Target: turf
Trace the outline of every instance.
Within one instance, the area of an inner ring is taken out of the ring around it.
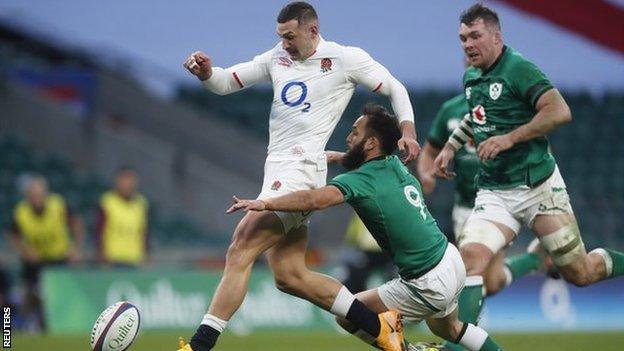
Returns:
[[[291,332],[283,331],[255,333],[244,337],[227,334],[221,337],[215,351],[340,351],[374,350],[348,335],[341,335],[331,332]],[[565,351],[586,350],[619,351],[624,350],[624,332],[613,332],[611,333],[583,333],[495,334],[494,336],[504,350],[523,351]],[[19,351],[89,351],[88,335],[64,336],[46,336],[18,334],[13,336],[12,349]],[[178,335],[190,336],[190,330],[180,332],[147,332],[140,335],[129,351],[176,351]],[[437,339],[429,335],[416,332],[409,332],[408,339],[416,341],[433,341]]]

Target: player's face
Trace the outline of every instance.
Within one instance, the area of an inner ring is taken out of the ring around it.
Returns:
[[[309,23],[300,25],[296,19],[294,19],[284,23],[278,23],[276,31],[282,42],[282,48],[289,53],[291,59],[296,60],[302,60],[310,56],[314,50],[314,40],[318,34],[318,26],[317,22],[313,21]]]
[[[502,43],[500,30],[493,26],[489,26],[480,18],[469,25],[462,23],[460,26],[459,37],[469,65],[482,69],[487,69],[496,60],[498,53],[498,49]]]
[[[133,196],[137,188],[138,180],[137,174],[133,171],[127,170],[129,171],[124,171],[119,174],[116,179],[116,188],[117,192],[123,196],[128,198]]]
[[[40,210],[43,208],[46,199],[48,195],[48,188],[46,183],[42,181],[33,181],[29,186],[27,190],[27,194],[28,200],[35,209]]]
[[[352,170],[358,168],[366,159],[365,143],[367,139],[366,132],[366,116],[361,116],[356,121],[352,127],[351,133],[347,137],[347,151],[342,160],[342,165],[348,170]]]

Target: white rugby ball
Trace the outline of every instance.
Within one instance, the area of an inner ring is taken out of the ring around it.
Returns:
[[[134,340],[139,331],[140,321],[140,316],[139,311],[136,306],[126,301],[120,301],[106,308],[97,319],[91,333],[90,346],[93,351],[122,351],[127,350]]]

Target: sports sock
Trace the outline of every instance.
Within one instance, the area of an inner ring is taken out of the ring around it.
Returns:
[[[611,278],[619,276],[624,275],[624,253],[615,250],[599,248],[592,251],[591,253],[596,253],[601,255],[604,259],[607,273],[607,277],[605,279]]]
[[[216,343],[217,339],[224,329],[227,323],[228,322],[215,316],[206,313],[199,327],[191,339],[190,344],[193,351],[208,351],[212,349]]]
[[[457,337],[456,343],[460,344],[470,351],[500,351],[501,349],[491,338],[486,331],[472,324],[464,323],[464,327],[458,338]]]
[[[460,295],[459,300],[459,318],[462,322],[469,323],[476,325],[482,308],[482,304],[484,295],[483,288],[484,281],[482,276],[478,275],[467,277],[465,286]],[[444,346],[451,350],[462,350],[462,347],[447,341]]]
[[[363,303],[356,299],[355,299],[352,304],[345,318],[359,328],[366,332],[372,336],[376,337],[379,335],[381,327],[380,321],[378,315],[366,307]]]
[[[375,337],[379,335],[380,329],[381,327],[378,315],[366,307],[363,303],[356,299],[354,295],[344,286],[342,286],[337,295],[330,309],[331,313],[337,316],[345,318],[356,327]]]
[[[540,260],[538,255],[534,253],[524,253],[508,257],[505,261],[505,266],[510,270],[513,280],[515,280],[538,269],[540,264]]]

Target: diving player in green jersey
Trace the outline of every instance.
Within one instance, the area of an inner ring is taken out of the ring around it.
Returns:
[[[420,181],[425,195],[430,194],[434,189],[436,184],[435,175],[436,169],[433,164],[435,159],[452,133],[460,124],[464,116],[468,114],[468,105],[464,94],[460,94],[444,102],[434,119],[426,142],[418,160],[417,168]],[[479,161],[473,141],[469,140],[466,144],[456,152],[453,162],[455,175],[454,179],[455,187],[454,204],[452,212],[453,233],[457,239],[472,211],[477,191],[475,180],[479,167]],[[484,275],[484,283],[486,290],[486,296],[494,295],[517,279],[540,268],[540,256],[537,252],[538,247],[537,242],[529,246],[532,250],[526,253],[515,255],[505,259],[505,250],[500,250],[494,257]]]
[[[459,36],[470,66],[464,76],[465,94],[471,113],[453,133],[435,161],[439,176],[450,177],[448,165],[461,145],[473,138],[481,164],[476,180],[478,191],[473,211],[459,238],[459,246],[467,271],[467,283],[460,299],[462,311],[466,308],[472,309],[472,318],[465,321],[475,322],[483,300],[482,285],[484,272],[494,255],[513,240],[523,224],[532,230],[545,250],[549,253],[562,276],[568,281],[578,286],[584,286],[606,279],[624,274],[624,253],[601,248],[586,252],[564,183],[549,148],[546,135],[571,119],[570,109],[560,94],[537,67],[503,42],[498,14],[481,4],[477,4],[462,13]]]
[[[433,333],[445,339],[459,343],[469,350],[501,350],[484,330],[472,324],[461,322],[458,318],[457,300],[465,282],[465,269],[457,249],[449,243],[425,205],[420,184],[397,157],[393,155],[400,132],[397,122],[382,106],[367,105],[355,123],[347,139],[348,151],[341,158],[342,164],[350,171],[334,178],[327,186],[311,190],[299,191],[279,197],[260,200],[240,200],[234,196],[234,205],[227,210],[228,214],[237,210],[253,211],[274,210],[295,212],[319,210],[346,202],[352,206],[383,250],[389,254],[399,269],[400,278],[392,280],[377,288],[359,293],[355,296],[374,311],[397,310],[407,321],[418,322],[425,320]],[[373,337],[357,329],[345,319],[339,318],[338,322],[342,327],[370,344],[374,341]]]

